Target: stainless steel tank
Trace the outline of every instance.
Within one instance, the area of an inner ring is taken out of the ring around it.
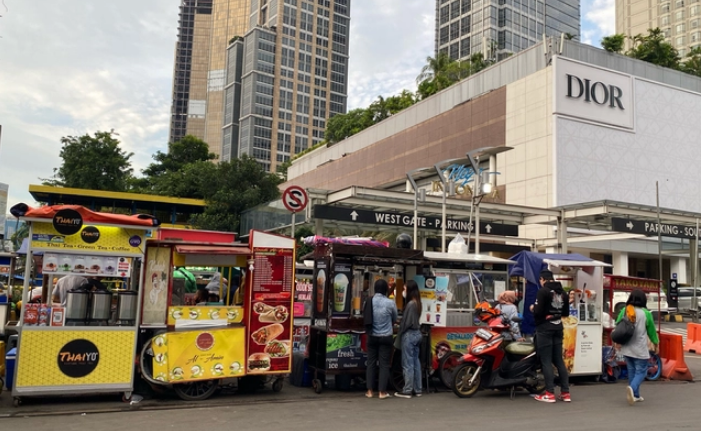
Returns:
[[[66,312],[65,316],[66,322],[85,322],[87,315],[87,308],[89,296],[89,292],[81,289],[73,289],[66,292]]]
[[[133,325],[136,319],[138,296],[137,292],[133,291],[122,291],[118,293],[117,311],[116,318],[117,323],[123,325]]]
[[[90,293],[90,302],[89,321],[100,321],[107,322],[109,319],[111,314],[112,292],[102,290],[98,290]]]

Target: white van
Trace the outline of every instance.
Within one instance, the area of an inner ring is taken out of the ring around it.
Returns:
[[[652,292],[650,293],[646,293],[647,299],[647,307],[655,317],[658,311],[663,315],[668,314],[669,310],[666,295],[664,292],[660,292],[660,297],[658,298],[658,292]],[[619,315],[620,310],[624,308],[630,292],[624,291],[614,291],[613,300],[614,320]]]

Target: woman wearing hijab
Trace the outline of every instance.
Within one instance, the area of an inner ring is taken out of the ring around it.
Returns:
[[[508,340],[522,341],[525,339],[521,336],[519,323],[512,321],[512,318],[518,316],[518,309],[515,304],[516,300],[516,292],[512,291],[504,291],[498,295],[498,305],[496,306],[507,319],[510,324],[510,334],[505,334],[505,338]]]
[[[659,341],[653,317],[647,307],[647,298],[643,291],[636,289],[630,295],[626,303],[626,307],[619,313],[616,324],[626,316],[635,326],[633,337],[625,344],[621,346],[620,353],[625,357],[627,366],[629,385],[626,389],[628,402],[631,406],[644,400],[640,394],[639,389],[647,374],[649,355],[648,339],[654,344],[654,353],[657,353]]]
[[[405,304],[399,330],[397,337],[401,337],[402,355],[402,365],[405,384],[402,392],[396,392],[394,396],[404,398],[411,398],[413,393],[419,398],[422,394],[422,381],[421,364],[419,358],[420,345],[422,337],[419,324],[421,309],[422,309],[420,295],[417,283],[410,279],[405,285],[403,295],[405,300]]]

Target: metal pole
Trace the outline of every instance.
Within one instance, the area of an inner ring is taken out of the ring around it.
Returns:
[[[30,296],[28,287],[31,280],[31,266],[33,258],[33,253],[31,245],[32,231],[33,231],[31,222],[27,222],[29,223],[28,238],[28,245],[26,257],[24,279],[23,285],[22,302],[22,306],[19,315],[20,323],[24,322],[24,316],[27,302]]]
[[[446,190],[447,186],[447,182],[444,180],[442,180],[442,187],[443,191],[442,202],[442,218],[441,225],[442,231],[441,248],[441,252],[446,252],[446,200],[448,191]]]
[[[291,218],[291,237],[294,238],[295,236],[295,222],[296,214],[297,213],[293,212]]]
[[[698,323],[698,306],[697,291],[696,287],[698,286],[698,267],[699,257],[698,253],[699,235],[699,220],[697,217],[696,221],[696,225],[695,238],[693,250],[690,250],[690,255],[692,259],[692,286],[694,286],[692,296],[692,319],[693,323]]]
[[[658,242],[658,255],[659,275],[659,279],[662,280],[663,263],[662,262],[662,248],[661,225],[660,213],[659,194],[659,181],[656,181],[656,193],[657,215],[657,220]],[[661,323],[659,319],[659,311],[658,313],[658,332],[661,331]],[[659,302],[659,296],[658,298],[658,304]]]
[[[413,230],[413,239],[414,249],[418,249],[418,225],[417,221],[418,215],[417,191],[414,187],[414,207]]]
[[[475,204],[475,228],[474,226],[475,232],[475,254],[480,254],[480,214],[479,203],[473,203],[474,206]]]

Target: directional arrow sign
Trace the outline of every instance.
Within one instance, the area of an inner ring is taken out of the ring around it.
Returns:
[[[357,209],[346,207],[339,207],[323,205],[315,205],[313,210],[314,218],[368,224],[413,228],[413,214],[373,211]],[[481,223],[480,234],[500,236],[518,236],[518,226],[490,223]],[[441,230],[441,217],[428,217],[419,215],[417,222],[419,229]],[[468,220],[449,219],[446,222],[446,229],[450,231],[465,232],[470,231],[470,224]]]
[[[656,221],[649,220],[645,221],[616,218],[612,218],[612,230],[620,232],[639,234],[650,236],[657,236],[660,232],[662,236],[669,237],[683,238],[692,239],[696,237],[696,231],[695,227],[675,224],[667,224],[663,223],[658,225]]]

